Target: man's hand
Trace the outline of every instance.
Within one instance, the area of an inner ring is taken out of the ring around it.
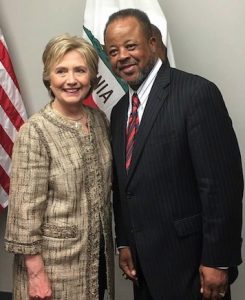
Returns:
[[[228,270],[226,269],[221,269],[208,267],[201,265],[199,269],[201,284],[201,293],[203,293],[203,300],[216,300],[224,298],[224,294],[227,290],[228,284]]]
[[[133,281],[137,281],[137,277],[136,270],[135,270],[132,258],[131,252],[129,247],[125,247],[120,249],[119,250],[119,265],[122,270],[126,276],[126,278],[131,280]]]

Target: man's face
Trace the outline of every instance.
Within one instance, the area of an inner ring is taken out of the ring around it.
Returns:
[[[126,17],[115,20],[108,25],[105,35],[105,47],[114,72],[129,84],[132,88],[137,89],[147,76],[155,64],[156,58],[155,53],[156,49],[155,40],[154,38],[147,39],[146,34],[144,34],[141,23],[134,17]]]

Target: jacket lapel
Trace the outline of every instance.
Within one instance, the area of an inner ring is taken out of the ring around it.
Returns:
[[[140,156],[144,147],[145,143],[153,125],[158,114],[168,94],[168,88],[170,80],[170,68],[163,64],[158,73],[155,81],[152,88],[145,108],[136,138],[135,145],[133,150],[132,163],[130,167],[127,180],[130,181],[131,177],[134,172],[135,168],[139,162]],[[124,155],[124,169],[125,167],[125,153]],[[124,147],[125,145],[125,136],[124,138]]]

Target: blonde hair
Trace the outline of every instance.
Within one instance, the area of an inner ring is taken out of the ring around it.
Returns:
[[[98,69],[98,56],[95,50],[92,45],[88,43],[85,39],[75,36],[71,36],[68,34],[62,34],[51,39],[46,46],[42,56],[43,66],[44,64],[43,71],[43,82],[49,93],[52,99],[54,99],[54,96],[50,88],[50,73],[52,66],[60,61],[68,52],[73,50],[77,50],[85,60],[88,66],[91,78],[91,88],[90,93],[96,85]]]

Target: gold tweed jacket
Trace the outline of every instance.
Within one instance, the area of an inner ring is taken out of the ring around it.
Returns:
[[[6,241],[5,246],[7,251],[15,253],[14,268],[14,300],[21,300],[29,299],[27,293],[27,276],[23,254],[41,254],[44,260],[45,267],[52,284],[53,300],[98,300],[98,273],[100,240],[103,233],[105,244],[105,250],[107,273],[108,299],[114,299],[114,268],[113,247],[111,225],[111,203],[110,199],[111,183],[111,153],[108,130],[108,125],[104,114],[100,111],[85,108],[89,118],[89,135],[84,135],[81,126],[65,119],[53,111],[49,103],[38,113],[33,116],[22,126],[15,142],[12,160],[12,171],[8,214],[5,237]]]

